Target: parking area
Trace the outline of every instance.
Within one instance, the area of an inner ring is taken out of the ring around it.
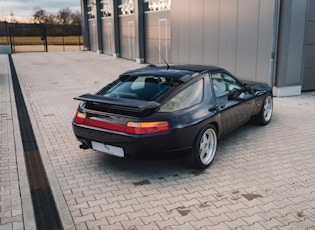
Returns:
[[[308,92],[296,97],[274,98],[274,113],[271,123],[264,127],[248,124],[220,140],[217,155],[211,166],[203,171],[196,171],[189,168],[179,159],[122,159],[113,157],[91,150],[81,150],[72,130],[71,122],[79,102],[72,98],[85,93],[93,93],[116,78],[123,71],[143,66],[134,62],[89,52],[33,53],[24,53],[12,55],[39,149],[63,225],[65,229],[233,229],[315,229],[315,92]],[[26,177],[21,159],[17,120],[14,108],[15,104],[7,64],[7,55],[0,55],[0,65],[2,69],[0,73],[1,163],[1,186],[0,229],[32,229],[32,215],[26,212],[31,207],[24,181]]]

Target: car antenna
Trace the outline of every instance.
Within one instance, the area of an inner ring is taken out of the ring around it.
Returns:
[[[165,58],[157,48],[156,46],[155,48],[160,56],[161,56],[163,60],[167,66],[167,71],[170,67]]]

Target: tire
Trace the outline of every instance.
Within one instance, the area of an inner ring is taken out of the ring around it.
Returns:
[[[267,95],[264,100],[261,110],[258,115],[257,120],[258,124],[261,125],[267,125],[270,121],[272,116],[273,108],[273,100],[271,95]]]
[[[214,126],[209,124],[204,127],[199,133],[196,139],[193,147],[191,151],[188,155],[188,164],[192,167],[196,169],[204,169],[208,167],[212,162],[215,156],[217,148],[217,134],[216,130]]]

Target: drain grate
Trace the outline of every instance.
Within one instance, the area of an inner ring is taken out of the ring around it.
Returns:
[[[9,55],[9,59],[12,77],[15,98],[22,141],[27,172],[30,188],[37,229],[58,230],[63,229],[56,206],[47,177],[41,158],[38,147],[29,116],[24,99],[18,79],[15,67],[11,55]]]

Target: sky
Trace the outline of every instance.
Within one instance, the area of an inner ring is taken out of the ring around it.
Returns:
[[[11,12],[13,13],[15,17],[20,18],[27,18],[31,17],[34,11],[32,10],[36,7],[39,7],[44,10],[45,10],[47,14],[57,14],[57,12],[61,9],[68,7],[72,12],[81,11],[80,4],[80,0],[0,0],[0,18],[6,17],[10,16]]]

